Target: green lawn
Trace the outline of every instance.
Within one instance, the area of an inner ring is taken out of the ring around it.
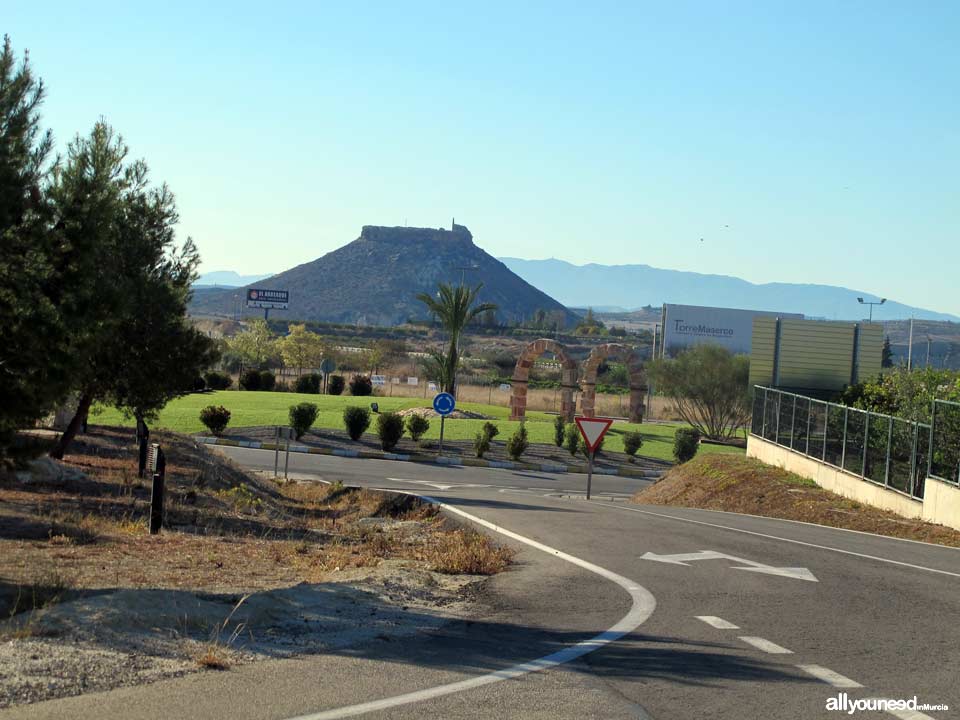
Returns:
[[[368,407],[370,402],[377,402],[381,411],[393,411],[416,407],[430,407],[430,400],[410,398],[336,396],[272,392],[219,391],[211,393],[187,395],[170,402],[160,414],[156,427],[189,434],[207,432],[199,419],[200,409],[208,405],[222,405],[231,411],[230,427],[287,425],[289,407],[300,402],[313,402],[320,410],[315,427],[343,430],[342,415],[344,408],[353,405]],[[666,460],[672,459],[673,437],[677,425],[618,423],[609,432],[604,447],[609,450],[622,451],[622,433],[638,429],[645,437],[639,455]],[[508,421],[509,408],[473,403],[461,403],[457,408],[491,416],[500,430],[499,440],[506,440],[519,426],[519,421]],[[531,443],[553,443],[553,416],[540,412],[528,412],[526,425]],[[451,419],[446,422],[445,437],[451,439],[472,439],[485,421],[480,420]],[[90,422],[97,424],[133,426],[134,422],[112,408],[96,408]],[[739,449],[713,445],[702,445],[700,453],[734,452],[743,453]],[[436,439],[439,435],[440,420],[431,420],[431,427],[425,437]]]

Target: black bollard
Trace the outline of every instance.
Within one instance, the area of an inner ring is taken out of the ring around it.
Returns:
[[[152,487],[150,509],[150,522],[149,531],[151,535],[158,534],[163,524],[164,506],[165,457],[159,445],[155,443],[151,449],[151,455]]]

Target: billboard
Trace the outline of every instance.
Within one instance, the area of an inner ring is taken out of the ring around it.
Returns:
[[[658,355],[670,357],[682,350],[695,345],[709,343],[722,346],[737,354],[747,354],[751,352],[753,321],[755,317],[774,317],[802,319],[802,314],[712,307],[664,304],[662,314],[662,335],[658,342]]]
[[[289,291],[285,290],[279,290],[252,288],[246,291],[246,306],[249,308],[287,309],[289,304]]]

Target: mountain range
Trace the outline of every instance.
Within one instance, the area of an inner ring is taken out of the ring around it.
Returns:
[[[511,271],[501,262],[474,244],[472,233],[464,226],[454,224],[450,230],[428,228],[364,226],[357,239],[317,259],[264,279],[254,281],[257,288],[289,290],[290,296],[289,309],[271,311],[272,317],[388,326],[402,323],[411,318],[427,319],[427,308],[415,297],[419,293],[434,294],[440,282],[459,283],[462,279],[469,284],[484,283],[477,299],[498,305],[497,318],[502,321],[522,320],[541,310],[569,325],[576,320],[576,316],[561,304]],[[253,283],[246,283],[241,290],[235,287],[197,287],[190,307],[193,314],[233,316],[238,298],[242,298]]]
[[[810,284],[778,283],[755,284],[736,277],[655,268],[647,265],[611,265],[589,264],[580,266],[558,259],[532,260],[504,257],[501,261],[516,274],[569,307],[615,307],[630,310],[649,305],[658,306],[664,303],[686,304],[801,313],[808,317],[843,320],[859,320],[869,316],[868,308],[858,303],[858,296],[868,301],[879,301],[872,294],[837,286]],[[910,306],[888,299],[884,305],[874,307],[873,318],[879,321],[912,317],[930,320],[960,320],[957,316]]]

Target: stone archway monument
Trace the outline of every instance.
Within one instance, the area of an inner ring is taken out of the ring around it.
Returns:
[[[512,379],[512,392],[510,402],[510,420],[524,420],[527,401],[528,384],[530,369],[538,358],[545,353],[549,352],[554,354],[561,364],[561,390],[560,415],[568,422],[572,422],[575,412],[574,392],[577,388],[577,365],[570,357],[563,346],[553,340],[541,338],[529,344],[523,351],[518,359]]]
[[[608,343],[594,347],[585,363],[583,376],[581,380],[582,393],[581,398],[581,415],[590,418],[595,417],[596,389],[597,371],[601,362],[608,357],[613,356],[623,361],[628,368],[630,401],[629,406],[629,421],[637,423],[642,422],[645,410],[644,399],[647,392],[645,373],[639,359],[633,349],[623,344]]]

